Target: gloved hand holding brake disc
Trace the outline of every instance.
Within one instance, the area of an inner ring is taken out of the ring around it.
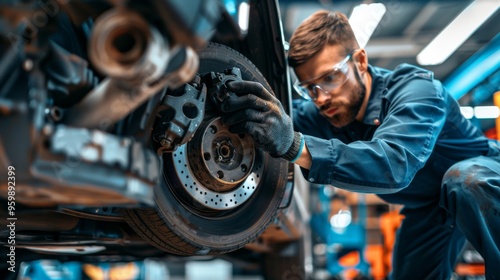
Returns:
[[[266,151],[273,157],[280,157],[292,162],[296,160],[301,153],[304,142],[302,134],[298,132],[294,132],[292,120],[285,112],[279,100],[263,87],[260,83],[251,81],[232,81],[227,84],[227,88],[238,96],[229,98],[221,104],[221,110],[223,111],[222,122],[229,127],[229,131],[233,133],[247,133]]]

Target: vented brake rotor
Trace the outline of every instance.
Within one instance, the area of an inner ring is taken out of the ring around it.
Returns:
[[[202,123],[193,139],[188,143],[179,147],[172,155],[176,172],[187,194],[205,207],[216,210],[228,210],[239,206],[249,199],[257,187],[262,176],[262,162],[256,154],[253,141],[249,135],[241,134],[233,134],[228,131],[227,127],[223,126],[219,117]]]

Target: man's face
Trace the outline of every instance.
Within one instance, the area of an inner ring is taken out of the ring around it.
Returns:
[[[329,120],[332,125],[338,128],[345,126],[354,121],[358,115],[366,95],[366,87],[356,67],[351,63],[352,59],[345,60],[341,47],[337,45],[327,46],[307,62],[295,68],[295,72],[299,80],[312,91],[314,96],[313,101],[320,111],[320,114]],[[331,71],[338,66],[342,66],[344,61],[346,63],[344,71]],[[336,80],[336,85],[331,82]]]

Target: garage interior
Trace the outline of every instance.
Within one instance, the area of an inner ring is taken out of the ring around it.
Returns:
[[[151,246],[150,251],[143,249],[139,234],[135,234],[132,226],[125,226],[126,238],[113,239],[115,232],[100,234],[99,225],[119,223],[127,225],[120,216],[125,212],[112,212],[111,206],[105,219],[94,225],[89,223],[87,230],[95,232],[101,243],[73,242],[67,239],[68,250],[43,248],[35,243],[44,238],[52,242],[52,235],[44,235],[38,239],[26,232],[27,242],[20,246],[19,256],[30,256],[18,266],[18,275],[9,274],[3,266],[0,279],[64,280],[102,279],[229,280],[299,279],[318,280],[334,279],[355,280],[367,279],[380,280],[388,279],[391,268],[391,254],[396,232],[403,217],[398,214],[402,206],[386,203],[375,195],[351,193],[331,185],[319,185],[306,182],[297,166],[284,166],[290,171],[282,200],[276,207],[278,213],[268,227],[253,241],[235,251],[213,255],[204,255],[198,250],[192,255],[160,254],[160,250]],[[460,105],[462,113],[489,138],[500,140],[500,0],[426,0],[422,1],[368,0],[364,1],[336,0],[271,0],[267,2],[276,4],[284,37],[284,50],[292,33],[303,20],[316,11],[323,9],[345,13],[359,32],[355,35],[365,48],[371,65],[392,69],[403,63],[414,64],[434,72],[435,77],[443,82]],[[452,280],[485,280],[483,259],[469,243],[461,251]],[[243,31],[258,23],[256,18],[248,18],[248,0],[216,0],[207,2],[220,3]],[[137,252],[142,250],[153,257],[130,257],[121,251],[85,260],[74,257],[89,254],[108,244],[120,246],[129,241],[133,246],[125,250]],[[94,214],[86,208],[65,209],[66,213],[83,219],[103,210],[96,206]],[[147,214],[126,210],[130,221]],[[72,231],[70,237],[87,234],[82,228],[82,232]],[[3,231],[5,227],[6,213],[1,212]],[[70,254],[65,257],[54,257],[54,252]],[[447,51],[441,58],[429,55]],[[439,51],[430,49],[435,39]],[[172,153],[180,158],[184,149]],[[445,46],[444,42],[455,42],[455,46]],[[209,217],[218,220],[215,210]],[[263,55],[255,64],[260,66],[258,61],[268,59]],[[293,90],[291,98],[300,98]],[[5,99],[0,93],[0,107]],[[195,141],[202,142],[201,137],[194,136]],[[464,34],[470,31],[464,38],[454,38]],[[445,38],[436,40],[443,32]],[[261,52],[271,52],[275,50],[265,49]],[[139,229],[145,224],[135,224]],[[5,154],[0,148],[0,157]],[[292,82],[296,78],[290,73]],[[8,246],[2,239],[2,246]],[[217,40],[224,41],[222,36]]]

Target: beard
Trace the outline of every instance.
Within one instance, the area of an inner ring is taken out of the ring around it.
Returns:
[[[330,102],[323,105],[319,108],[322,115],[328,119],[333,126],[337,128],[341,128],[353,122],[358,114],[365,98],[366,94],[366,88],[358,72],[359,71],[353,71],[357,82],[354,87],[350,96],[348,102]],[[330,108],[339,108],[339,112],[332,116],[328,116],[323,113]],[[341,109],[345,109],[341,111]]]

